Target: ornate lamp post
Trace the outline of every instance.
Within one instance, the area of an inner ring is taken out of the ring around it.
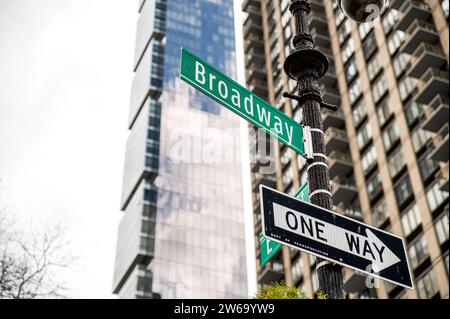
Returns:
[[[312,141],[314,154],[314,158],[308,162],[308,176],[310,199],[312,203],[330,210],[332,206],[332,195],[330,189],[330,181],[325,148],[323,126],[320,109],[324,107],[333,110],[337,110],[336,106],[325,103],[322,98],[319,80],[328,70],[329,64],[327,57],[318,50],[314,49],[314,40],[309,31],[308,20],[308,15],[311,9],[310,4],[305,0],[291,0],[289,9],[295,18],[296,34],[293,40],[294,49],[286,59],[284,63],[284,70],[289,77],[297,81],[298,95],[284,93],[285,97],[297,100],[303,109],[304,124],[311,127]],[[319,259],[316,269],[318,275],[319,287],[330,299],[344,298],[342,267],[327,261]],[[346,16],[357,22],[369,22],[379,16],[387,0],[338,0],[339,6]]]

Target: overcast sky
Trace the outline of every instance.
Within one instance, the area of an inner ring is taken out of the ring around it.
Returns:
[[[111,292],[117,229],[121,214],[119,206],[127,130],[126,126],[132,75],[131,69],[134,50],[135,30],[137,18],[137,0],[0,0],[0,205],[8,204],[11,213],[18,217],[21,225],[44,222],[59,222],[68,228],[72,253],[81,259],[73,273],[66,275],[73,297],[111,297]]]

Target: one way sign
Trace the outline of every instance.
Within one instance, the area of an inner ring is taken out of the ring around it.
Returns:
[[[344,216],[332,212],[315,205],[302,201],[261,185],[260,190],[261,209],[263,232],[266,237],[279,242],[331,261],[408,288],[413,288],[408,262],[405,251],[403,240],[399,237]]]

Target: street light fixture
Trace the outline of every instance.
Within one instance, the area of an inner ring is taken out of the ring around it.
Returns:
[[[386,4],[386,0],[338,0],[338,4],[341,10],[347,17],[356,22],[359,23],[371,22],[380,16]]]

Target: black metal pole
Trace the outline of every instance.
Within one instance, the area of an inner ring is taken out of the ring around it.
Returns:
[[[310,199],[312,203],[327,209],[331,209],[332,203],[329,174],[325,152],[323,125],[320,111],[321,107],[331,108],[323,102],[319,83],[319,79],[326,73],[329,65],[327,57],[322,53],[314,48],[314,40],[309,32],[308,17],[311,7],[307,0],[292,0],[289,9],[295,18],[296,34],[293,40],[294,49],[286,59],[284,69],[287,75],[298,82],[298,96],[287,94],[287,96],[298,100],[303,110],[303,124],[312,128],[312,141],[314,156],[313,160],[308,160],[308,176]],[[319,282],[319,290],[323,291],[329,299],[344,298],[342,267],[327,261],[319,259],[316,269]]]

